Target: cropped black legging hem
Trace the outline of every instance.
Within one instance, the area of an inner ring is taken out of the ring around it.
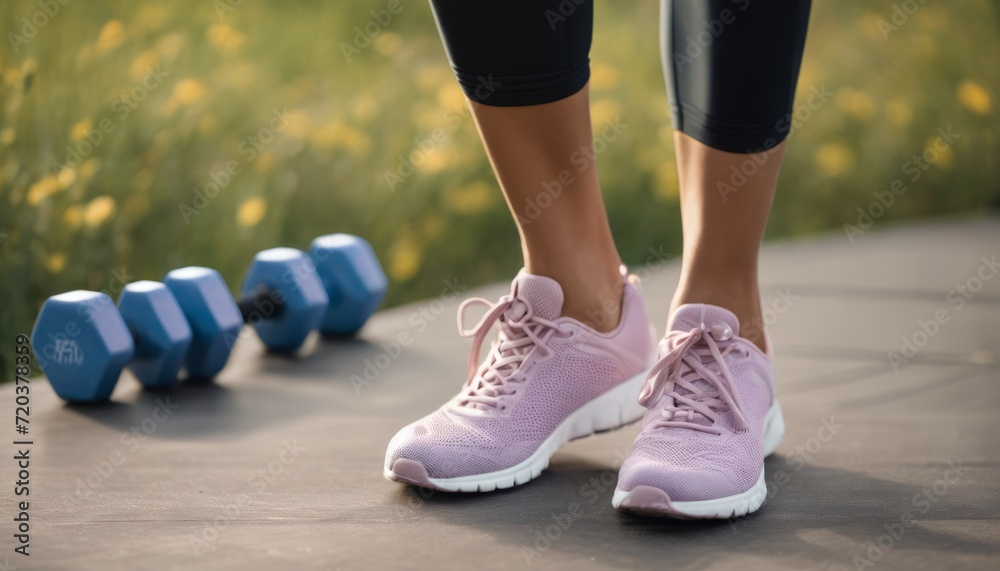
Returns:
[[[709,117],[700,109],[682,104],[678,107],[672,104],[670,109],[672,122],[675,129],[713,148],[733,153],[754,153],[770,150],[785,140],[790,132],[790,111],[782,115],[758,125],[727,124],[717,119]]]
[[[465,94],[474,102],[494,106],[521,106],[543,104],[566,98],[581,90],[590,78],[589,60],[593,23],[593,0],[431,0],[431,5],[453,69]],[[559,20],[553,21],[551,16],[568,10],[559,4],[567,4],[573,12]]]
[[[804,46],[811,0],[662,0],[661,52],[673,127],[710,146],[728,152],[745,153],[767,150],[782,142],[788,135],[794,95]],[[477,103],[493,106],[522,106],[548,103],[569,97],[582,89],[589,80],[589,56],[593,24],[593,0],[430,0],[451,64],[466,95]]]
[[[567,98],[580,91],[588,82],[590,78],[589,58],[572,69],[560,70],[545,74],[522,76],[504,76],[493,74],[484,75],[475,71],[465,71],[453,65],[453,70],[461,87],[469,99],[477,103],[493,106],[507,107],[537,105],[556,101]]]

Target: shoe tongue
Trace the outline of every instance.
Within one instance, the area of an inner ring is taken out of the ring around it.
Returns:
[[[677,308],[671,317],[668,327],[668,332],[677,331],[687,332],[694,329],[703,327],[709,331],[714,325],[728,325],[734,336],[739,335],[739,321],[733,313],[721,307],[707,304],[686,304]],[[699,379],[690,383],[702,391],[716,391],[715,387],[706,380]],[[697,413],[687,422],[708,426],[714,424],[707,418]],[[688,390],[681,389],[681,394],[691,394]],[[717,370],[717,365],[710,365],[710,369]]]
[[[564,300],[564,294],[559,284],[553,279],[528,273],[522,269],[512,282],[512,292],[525,303],[516,303],[506,311],[507,318],[519,319],[527,311],[525,304],[529,305],[532,309],[534,316],[547,320],[554,320],[560,317]],[[512,374],[519,368],[521,364],[508,364],[485,374],[483,381],[490,384],[495,384],[497,374],[505,378]],[[525,335],[523,331],[511,328],[504,328],[500,333],[500,340],[520,339]],[[501,355],[526,354],[532,350],[533,345],[527,345],[516,348],[501,349]],[[482,403],[466,403],[466,405],[484,411],[490,407]]]
[[[527,273],[522,269],[514,280],[514,287],[518,296],[530,305],[535,315],[545,320],[555,320],[561,316],[564,299],[563,292],[559,284],[551,278]]]
[[[686,304],[677,308],[671,317],[668,327],[668,331],[689,331],[704,325],[706,329],[710,329],[714,326],[720,324],[728,325],[734,336],[739,335],[739,321],[733,313],[721,307],[707,304]]]

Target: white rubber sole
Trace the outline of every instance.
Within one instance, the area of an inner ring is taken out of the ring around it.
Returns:
[[[615,490],[612,501],[613,507],[641,515],[685,519],[709,519],[738,517],[755,512],[763,503],[767,495],[767,489],[763,467],[757,481],[749,490],[730,496],[708,500],[680,502],[671,500],[663,490],[649,486],[638,486],[629,491]],[[763,447],[765,457],[774,452],[778,446],[785,432],[785,426],[779,403],[775,401],[767,412],[764,422]]]
[[[569,415],[539,447],[536,451],[523,461],[507,469],[483,474],[453,478],[430,478],[419,462],[406,459],[396,460],[391,469],[384,469],[385,477],[394,481],[447,491],[462,492],[488,492],[520,485],[537,477],[549,464],[550,458],[564,445],[573,440],[601,432],[617,429],[640,420],[647,410],[636,402],[647,373],[643,371],[587,403]]]

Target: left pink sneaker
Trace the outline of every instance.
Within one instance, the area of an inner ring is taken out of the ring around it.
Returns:
[[[612,506],[643,515],[683,518],[728,518],[754,512],[762,505],[767,493],[764,477],[764,458],[776,449],[784,433],[784,423],[775,393],[772,359],[751,342],[739,336],[739,322],[733,313],[718,306],[690,303],[675,310],[666,335],[659,345],[660,361],[652,368],[639,400],[648,409],[633,447],[621,468]]]
[[[635,278],[622,269],[623,298],[620,323],[612,332],[600,333],[570,317],[560,317],[564,298],[561,287],[554,280],[521,271],[513,281],[510,292],[494,304],[482,298],[468,299],[459,309],[459,329],[464,336],[474,336],[467,379],[459,393],[434,412],[400,430],[388,444],[383,471],[389,480],[448,491],[483,492],[520,485],[538,476],[547,465],[551,456],[568,441],[598,432],[614,429],[639,420],[645,410],[635,400],[655,356],[656,336]],[[486,304],[488,311],[473,330],[464,332],[461,316],[470,303]],[[477,365],[480,347],[495,322],[501,329],[484,361]]]

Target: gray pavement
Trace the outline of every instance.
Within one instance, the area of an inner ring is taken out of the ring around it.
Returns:
[[[508,569],[997,569],[1000,565],[1000,278],[988,262],[1000,257],[1000,219],[919,223],[865,234],[851,244],[843,234],[766,245],[762,262],[763,295],[776,352],[779,393],[788,427],[784,443],[766,463],[771,495],[759,513],[729,522],[681,522],[643,519],[615,512],[610,505],[617,465],[629,449],[636,427],[573,442],[558,453],[543,476],[523,487],[480,495],[432,493],[385,482],[381,473],[385,444],[398,428],[435,408],[461,384],[470,342],[455,334],[456,299],[447,296],[379,312],[355,341],[312,340],[295,359],[267,355],[249,331],[215,384],[183,383],[170,393],[143,392],[132,378],[123,378],[108,405],[64,406],[41,379],[32,380],[30,476],[30,558],[15,554],[16,481],[13,385],[2,386],[0,401],[9,437],[0,471],[6,483],[2,562],[21,569]],[[655,262],[645,288],[654,321],[662,329],[679,265]],[[461,292],[495,298],[507,289],[506,283]],[[392,345],[406,331],[413,342],[398,350]],[[903,337],[920,347],[914,356],[903,350]],[[899,353],[898,370],[890,364],[889,352]],[[962,284],[969,298],[951,291]]]

